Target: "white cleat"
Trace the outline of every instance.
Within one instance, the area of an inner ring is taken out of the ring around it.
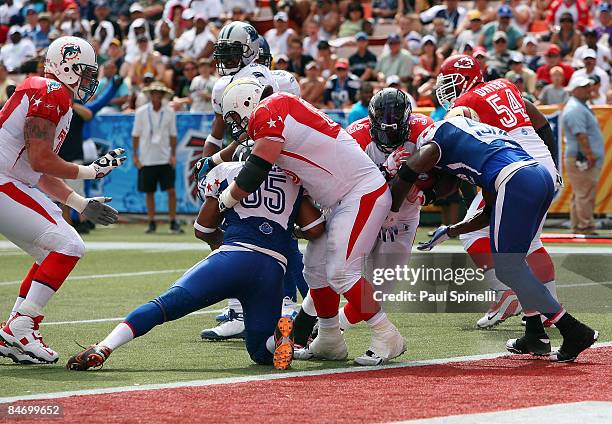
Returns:
[[[0,356],[5,357],[10,359],[14,362],[18,364],[30,364],[28,365],[37,364],[45,364],[46,362],[39,361],[38,359],[33,358],[26,354],[22,352],[18,349],[12,346],[10,346],[3,341],[0,341]]]
[[[348,349],[339,327],[339,326],[332,328],[323,328],[319,327],[319,331],[317,337],[312,341],[307,349],[316,358],[330,360],[345,360],[348,356]]]
[[[34,318],[17,313],[9,319],[9,320],[0,330],[0,341],[4,341],[7,345],[17,349],[23,354],[39,362],[34,363],[53,363],[57,362],[59,358],[59,354],[51,349],[44,343],[39,330],[39,326],[44,317],[40,315]]]
[[[286,296],[283,300],[282,308],[281,312],[281,316],[289,317],[293,320],[295,319],[298,314],[299,307],[298,307],[297,303],[290,298],[291,297]]]
[[[245,333],[244,316],[242,312],[238,313],[234,310],[230,308],[228,315],[228,319],[222,322],[213,328],[205,329],[201,332],[201,339],[208,340],[219,341],[233,339],[245,339]]]
[[[294,359],[299,360],[309,360],[314,358],[314,354],[312,353],[308,347],[298,347],[296,346],[294,350],[294,356],[293,354]]]
[[[522,312],[522,308],[516,295],[512,290],[508,289],[509,290],[500,290],[496,292],[496,302],[493,303],[485,315],[476,322],[477,327],[483,329],[488,329],[496,326],[500,324],[510,317],[518,315]]]
[[[403,337],[394,325],[390,323],[385,329],[381,330],[375,331],[372,337],[370,348],[366,351],[364,355],[358,357],[354,359],[355,364],[363,366],[373,366],[386,364],[391,360],[400,356],[406,351],[406,343]]]

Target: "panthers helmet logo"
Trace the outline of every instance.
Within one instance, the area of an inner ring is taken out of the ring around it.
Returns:
[[[455,68],[464,69],[470,69],[475,66],[474,65],[474,60],[470,57],[465,56],[460,58],[455,62],[454,66]]]
[[[257,41],[259,36],[256,30],[252,25],[248,24],[243,27],[249,36],[252,42]]]
[[[78,58],[81,53],[81,47],[74,44],[65,44],[61,49],[62,61],[59,63],[62,64],[66,63],[70,60],[73,60]]]

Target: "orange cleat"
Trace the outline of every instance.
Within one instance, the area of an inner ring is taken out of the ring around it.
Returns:
[[[278,322],[274,333],[275,349],[273,359],[273,364],[276,369],[285,370],[289,368],[293,359],[294,349],[294,325],[293,320],[289,317],[281,317]]]
[[[90,368],[94,368],[101,367],[112,351],[110,348],[98,345],[90,345],[88,348],[69,358],[66,366],[68,370],[79,371],[84,371]]]

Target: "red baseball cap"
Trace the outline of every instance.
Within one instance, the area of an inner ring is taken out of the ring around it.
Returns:
[[[349,67],[349,63],[347,59],[341,58],[336,61],[335,66],[336,69],[348,69]]]
[[[546,55],[560,55],[561,51],[559,47],[555,44],[551,44],[546,51]]]
[[[476,46],[478,47],[474,47],[472,54],[473,57],[475,58],[479,56],[489,57],[485,48],[481,46]]]

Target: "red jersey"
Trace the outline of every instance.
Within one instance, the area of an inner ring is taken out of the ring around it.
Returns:
[[[324,207],[331,207],[352,191],[354,187],[366,187],[373,185],[375,190],[386,182],[378,169],[349,134],[328,116],[297,96],[287,93],[280,92],[272,95],[261,102],[251,115],[248,124],[248,135],[256,142],[262,138],[283,143],[283,148],[275,163],[296,180],[301,182],[309,194]]]
[[[68,132],[72,115],[72,94],[69,89],[62,84],[54,80],[41,77],[29,77],[20,84],[0,112],[0,173],[31,185],[37,184],[41,174],[33,170],[30,164],[24,138],[24,128],[26,117],[39,117],[50,121],[56,125],[55,137],[53,147],[55,152],[58,152]]]

